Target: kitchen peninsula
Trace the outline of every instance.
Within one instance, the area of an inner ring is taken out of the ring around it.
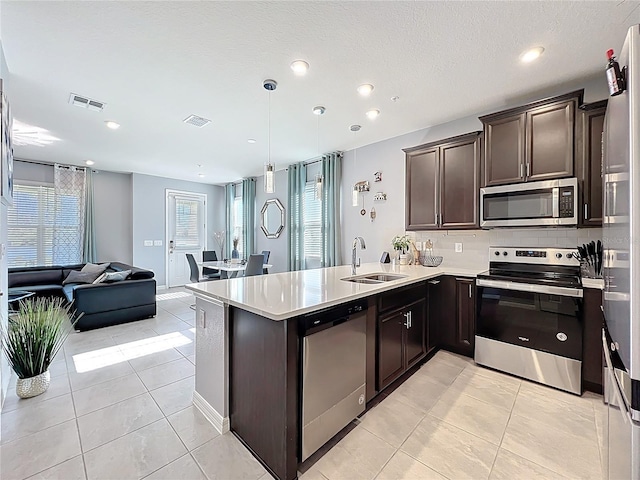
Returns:
[[[450,278],[456,292],[454,280],[464,282],[465,299],[469,280],[487,268],[477,268],[405,266],[371,263],[358,268],[358,277],[375,273],[398,275],[399,279],[378,283],[361,283],[344,280],[351,277],[351,266],[346,266],[273,274],[194,284],[187,286],[196,295],[196,369],[194,403],[221,432],[232,430],[252,452],[278,479],[289,480],[296,478],[300,458],[301,399],[300,319],[335,306],[362,299],[368,306],[366,313],[366,401],[370,401],[377,393],[415,365],[437,346],[434,327],[428,323],[429,312],[433,312],[432,305],[440,302],[441,291],[433,291],[434,301],[427,305],[430,288],[439,288],[440,278]],[[377,325],[389,325],[389,346],[398,349],[398,337],[407,339],[402,320],[403,307],[420,304],[422,309],[416,314],[413,355],[409,358],[404,349],[386,359],[381,352],[384,332]],[[440,330],[453,332],[450,337],[464,337],[464,333],[456,330],[456,320],[452,319]],[[446,309],[454,313],[461,303],[453,297]],[[465,338],[460,341],[473,342],[472,338]]]

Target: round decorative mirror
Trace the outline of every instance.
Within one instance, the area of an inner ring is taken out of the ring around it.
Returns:
[[[285,217],[285,208],[279,200],[274,198],[266,200],[262,208],[261,213],[262,223],[261,228],[267,238],[272,239],[278,238],[284,229]]]

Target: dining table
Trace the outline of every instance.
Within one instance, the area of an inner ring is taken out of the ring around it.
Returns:
[[[238,276],[240,272],[244,272],[246,268],[246,263],[234,263],[222,261],[201,261],[196,263],[201,267],[205,267],[220,270],[221,272],[221,278],[234,278]],[[273,268],[273,265],[264,263],[263,265],[263,269]]]

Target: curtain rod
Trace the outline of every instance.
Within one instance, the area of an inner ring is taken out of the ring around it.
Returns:
[[[55,167],[57,164],[59,167],[66,168],[70,168],[83,169],[87,170],[88,168],[87,167],[71,165],[67,165],[51,163],[44,162],[40,161],[28,160],[26,159],[14,158],[14,161],[18,161],[20,162],[33,164],[47,166]]]

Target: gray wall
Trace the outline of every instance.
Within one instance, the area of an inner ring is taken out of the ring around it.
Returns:
[[[7,234],[6,230],[7,220],[7,206],[0,204],[0,291],[3,295],[0,298],[0,321],[4,330],[7,326],[7,291],[8,287],[7,276],[7,258],[4,253],[7,242]],[[5,398],[12,372],[4,355],[0,355],[0,410]],[[7,93],[8,100],[11,101],[9,79],[9,73],[0,38],[0,77],[3,82],[3,88]]]
[[[367,249],[360,255],[363,262],[374,262],[379,260],[382,251],[390,251],[393,236],[405,233],[405,157],[402,149],[474,131],[482,131],[482,125],[477,116],[519,105],[541,98],[564,93],[581,88],[585,89],[585,102],[589,103],[606,98],[608,94],[604,75],[599,76],[571,84],[559,86],[532,94],[527,98],[510,99],[508,104],[498,105],[493,109],[450,122],[424,129],[358,148],[357,153],[353,150],[346,152],[343,161],[343,176],[342,247],[343,263],[349,263],[352,239],[357,235],[363,236],[367,244]],[[371,186],[371,192],[361,195],[359,207],[351,207],[351,193],[355,182],[369,179]],[[472,248],[469,253],[457,254],[456,261],[461,263],[478,260],[471,254]],[[440,237],[448,235],[483,235],[482,231],[459,234],[452,232],[438,232],[431,235]],[[373,202],[373,195],[380,191],[387,193],[387,202]],[[373,174],[377,171],[383,171],[382,182],[373,183]],[[377,216],[373,223],[368,214],[374,205]],[[597,229],[587,233],[586,237],[601,235],[601,231]],[[367,215],[360,216],[363,195]],[[475,242],[479,249],[485,250],[485,242]],[[453,246],[452,242],[440,242],[448,245]],[[585,235],[574,235],[581,238]],[[538,236],[534,240],[538,244]]]
[[[289,233],[288,218],[289,211],[288,198],[287,170],[276,171],[275,193],[271,194],[264,193],[263,182],[264,180],[262,176],[257,178],[256,185],[256,204],[255,208],[256,214],[255,232],[256,232],[255,253],[259,253],[265,250],[270,250],[270,254],[269,263],[274,266],[268,271],[275,273],[287,271],[288,259],[288,237]],[[285,208],[285,227],[279,238],[275,239],[267,239],[261,228],[261,210],[266,200],[271,198],[276,198],[280,200]]]
[[[165,210],[167,189],[197,193],[207,194],[207,240],[208,248],[218,247],[213,239],[213,232],[224,229],[224,191],[223,187],[133,173],[132,178],[133,265],[153,270],[158,285],[162,286],[166,284],[166,224],[166,217]],[[163,240],[163,246],[144,247],[144,240]]]
[[[133,238],[132,201],[132,175],[100,171],[94,173],[94,199],[97,257],[98,261],[118,261],[129,264],[133,263]]]

